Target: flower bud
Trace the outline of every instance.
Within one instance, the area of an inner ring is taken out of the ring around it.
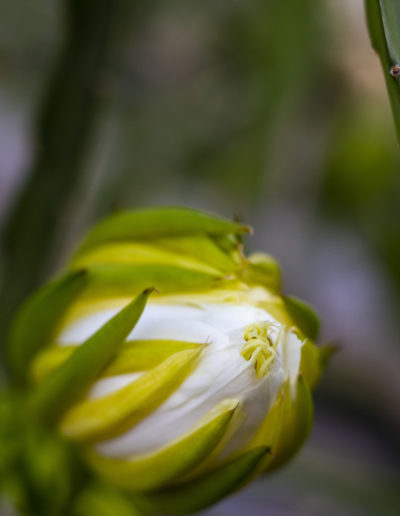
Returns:
[[[250,231],[247,226],[183,208],[158,208],[117,214],[96,226],[82,243],[65,274],[42,289],[26,303],[17,317],[10,338],[10,352],[18,381],[32,390],[28,407],[39,421],[55,429],[66,441],[76,443],[83,461],[94,476],[150,512],[189,513],[213,503],[246,483],[258,474],[273,470],[285,462],[298,450],[310,431],[313,410],[310,389],[318,380],[327,351],[313,345],[318,331],[318,321],[311,309],[298,300],[280,295],[280,268],[270,256],[258,252],[246,258],[242,251],[242,236]]]

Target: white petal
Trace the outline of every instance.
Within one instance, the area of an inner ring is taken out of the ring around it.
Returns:
[[[237,451],[251,438],[265,417],[276,396],[279,389],[285,379],[289,378],[294,389],[299,368],[302,343],[294,333],[286,330],[267,312],[250,304],[218,303],[178,304],[168,304],[164,302],[149,302],[136,326],[127,339],[167,339],[208,343],[196,368],[170,397],[150,414],[122,435],[97,444],[97,449],[101,454],[111,457],[122,457],[150,452],[170,442],[191,429],[203,416],[224,399],[234,398],[240,400],[245,416],[242,423],[224,451],[224,455]],[[244,329],[247,325],[258,321],[275,322],[269,330],[272,340],[279,338],[275,358],[267,375],[258,380],[252,360],[246,361],[240,353],[244,345]],[[122,307],[99,311],[76,320],[64,329],[58,340],[59,344],[81,343],[96,331]],[[132,373],[102,379],[94,384],[89,394],[89,398],[96,398],[118,390],[136,379],[142,373]]]
[[[221,401],[227,398],[234,398],[244,400],[249,395],[263,401],[264,406],[268,391],[265,384],[258,381],[252,364],[243,359],[239,352],[230,348],[211,352],[206,349],[206,355],[196,369],[170,397],[159,407],[131,429],[119,437],[104,442],[97,445],[98,451],[104,455],[112,457],[119,457],[150,452],[178,437],[189,430],[209,411]],[[263,411],[255,415],[259,425],[265,415]]]
[[[295,333],[291,331],[286,331],[285,334],[283,348],[283,360],[284,368],[286,372],[286,376],[290,381],[292,389],[292,397],[295,397],[296,384],[300,366],[301,356],[301,351],[304,341],[301,341]]]
[[[241,400],[246,417],[238,432],[229,445],[228,450],[242,446],[253,434],[267,413],[285,376],[279,358],[275,361],[269,375],[261,380],[257,378],[253,364],[242,357],[240,352],[244,344],[243,333],[245,325],[258,320],[273,320],[269,314],[263,310],[251,306],[219,305],[203,304],[201,310],[190,312],[195,320],[184,320],[180,317],[172,321],[163,319],[163,306],[156,310],[149,304],[138,326],[133,333],[142,338],[158,338],[160,333],[166,335],[165,330],[178,332],[181,339],[191,340],[194,335],[207,335],[210,343],[203,353],[203,357],[194,371],[164,403],[131,429],[119,437],[97,444],[98,451],[104,455],[112,457],[119,457],[150,452],[170,442],[189,430],[209,411],[224,399],[233,398]],[[183,307],[174,307],[177,311]],[[232,330],[227,335],[227,329]],[[169,316],[173,316],[170,309]]]

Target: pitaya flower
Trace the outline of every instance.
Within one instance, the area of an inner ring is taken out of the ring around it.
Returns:
[[[310,391],[319,378],[327,351],[314,345],[319,323],[310,308],[297,300],[280,294],[280,268],[270,256],[260,253],[245,257],[242,250],[242,235],[249,232],[249,227],[185,208],[159,208],[121,213],[108,218],[91,231],[73,258],[65,274],[49,284],[27,301],[16,318],[10,337],[10,353],[17,383],[29,392],[27,410],[37,422],[74,449],[89,477],[97,479],[121,503],[138,507],[145,512],[190,513],[213,503],[242,486],[261,473],[271,471],[285,462],[298,450],[310,431],[313,409]],[[84,488],[75,498],[77,506],[89,511],[94,499]]]

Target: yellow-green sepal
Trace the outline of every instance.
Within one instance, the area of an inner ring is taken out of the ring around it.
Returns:
[[[120,347],[118,352],[108,365],[102,372],[101,377],[148,370],[156,366],[173,354],[180,351],[191,349],[198,349],[204,345],[201,343],[158,339],[160,340],[134,340],[124,342]],[[36,383],[42,380],[76,351],[77,346],[60,346],[54,345],[47,348],[37,355],[31,366],[31,377]]]
[[[265,253],[255,253],[250,255],[240,271],[240,275],[244,282],[250,285],[262,285],[273,292],[279,292],[281,287],[281,273],[280,268],[276,260],[271,256]]]
[[[88,271],[89,281],[88,286],[85,291],[85,297],[90,299],[97,298],[132,296],[141,291],[149,285],[154,285],[161,294],[208,288],[216,284],[222,280],[222,276],[212,273],[175,266],[154,264],[150,265],[109,264],[93,265]]]
[[[93,469],[105,480],[120,488],[136,491],[143,491],[160,488],[178,479],[202,463],[215,448],[227,432],[228,427],[239,404],[238,400],[226,400],[216,407],[192,430],[168,445],[153,453],[141,456],[123,459],[110,459],[100,456],[94,452],[88,453],[88,460]]]
[[[199,351],[204,347],[204,343],[200,343],[172,340],[145,340],[127,341],[122,347],[120,352],[104,371],[103,376],[110,376],[132,372],[145,371],[149,370],[159,365],[165,360],[174,354],[179,352],[188,350]]]
[[[169,357],[153,369],[144,373],[138,378],[117,391],[97,399],[88,399],[74,406],[63,418],[60,423],[60,430],[63,435],[69,438],[80,441],[97,441],[107,439],[123,433],[153,410],[169,396],[180,384],[185,378],[202,349],[196,349],[181,351]]]
[[[59,322],[70,305],[87,285],[88,277],[85,270],[76,270],[67,273],[61,277],[51,282],[27,299],[21,308],[12,324],[8,340],[8,352],[15,377],[20,381],[26,381],[29,363],[38,350],[49,343]]]
[[[258,447],[244,453],[232,460],[192,480],[162,490],[150,492],[148,496],[138,496],[136,501],[149,511],[180,515],[195,512],[217,502],[245,484],[253,475],[259,464],[270,451],[265,447]]]
[[[201,271],[215,275],[221,275],[221,271],[220,267],[214,267],[210,258],[216,254],[216,249],[205,249],[205,242],[211,242],[208,237],[201,235],[197,235],[193,237],[184,237],[148,242],[113,242],[97,246],[79,254],[73,261],[71,265],[74,268],[81,267],[85,267],[89,268],[94,265],[107,264],[149,265],[153,264],[174,266]],[[193,243],[193,248],[196,248],[197,253],[184,253],[178,248],[176,251],[171,244],[168,249],[168,243],[176,241],[180,242],[181,246],[190,239]],[[230,267],[232,270],[232,263]]]
[[[88,249],[108,242],[136,240],[151,240],[159,238],[198,234],[222,235],[227,234],[240,234],[249,232],[248,226],[219,218],[193,209],[172,207],[161,207],[159,208],[148,208],[139,210],[122,212],[111,216],[96,226],[88,235],[79,249],[78,253]]]
[[[166,239],[160,239],[154,242],[155,246],[172,250],[182,255],[194,258],[213,267],[226,274],[233,272],[238,265],[243,261],[239,255],[239,258],[233,253],[224,251],[217,243],[213,236],[197,234],[195,235],[182,236]]]
[[[263,446],[270,448],[271,454],[266,458],[270,460],[272,459],[279,436],[283,418],[284,411],[283,394],[281,393],[276,401],[269,410],[265,418],[259,427],[256,433],[250,442],[246,447],[245,450],[249,450],[256,447]]]
[[[77,350],[77,346],[59,346],[53,345],[38,353],[34,359],[30,367],[30,378],[34,383],[38,383],[48,376],[53,371],[59,367],[64,362]]]
[[[318,336],[320,326],[319,319],[312,307],[303,301],[295,297],[283,295],[282,298],[286,309],[296,325],[306,336],[312,340],[316,340]]]
[[[113,358],[121,344],[127,337],[139,319],[142,313],[149,295],[155,289],[147,289],[119,312],[81,345],[76,350],[70,357],[51,373],[33,392],[30,400],[33,413],[41,420],[48,423],[55,423],[87,390]]]
[[[282,414],[279,432],[275,443],[271,450],[272,459],[265,470],[272,471],[281,466],[294,456],[307,438],[311,430],[313,418],[313,404],[310,389],[305,379],[300,375],[297,380],[295,394],[288,380],[286,381],[280,394],[280,398],[277,403],[282,403]]]

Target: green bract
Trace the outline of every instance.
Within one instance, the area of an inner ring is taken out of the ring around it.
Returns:
[[[15,319],[9,338],[9,357],[14,371],[15,391],[0,402],[6,423],[1,434],[1,480],[22,511],[31,514],[126,514],[157,513],[186,514],[212,504],[260,474],[272,471],[287,461],[298,450],[310,431],[313,410],[310,390],[318,380],[330,350],[316,348],[314,341],[318,332],[318,320],[310,307],[298,300],[280,294],[280,272],[276,261],[261,252],[246,258],[242,250],[242,235],[249,232],[249,227],[185,208],[159,208],[121,213],[103,221],[88,234],[63,275],[40,290],[26,302]]]

